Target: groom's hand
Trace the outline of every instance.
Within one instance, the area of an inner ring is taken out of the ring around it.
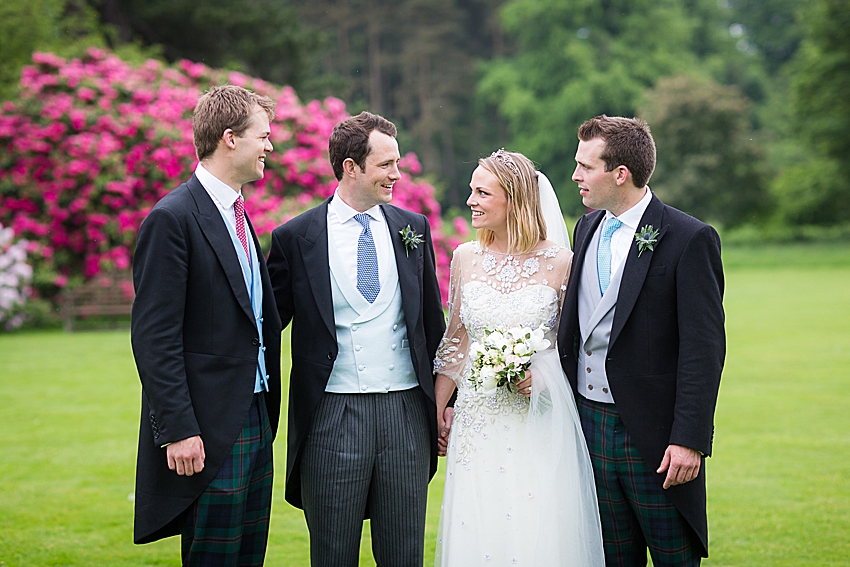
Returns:
[[[175,471],[179,475],[191,476],[196,473],[200,473],[204,467],[205,454],[204,449],[203,442],[200,436],[194,436],[169,444],[166,448],[168,465],[169,469]]]
[[[664,489],[689,482],[697,477],[701,466],[701,456],[699,452],[693,449],[687,447],[676,445],[669,445],[665,452],[663,459],[660,466],[657,471],[659,474],[667,471],[667,475],[663,487]]]
[[[437,442],[438,444],[438,456],[446,456],[448,440],[453,420],[453,407],[446,407],[441,417],[438,413],[438,431],[439,433]]]

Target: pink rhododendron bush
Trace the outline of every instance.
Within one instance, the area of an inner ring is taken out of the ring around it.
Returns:
[[[0,223],[12,229],[17,239],[27,239],[28,259],[37,272],[33,284],[42,297],[51,297],[62,288],[90,279],[105,271],[130,269],[137,230],[150,209],[166,193],[190,177],[196,164],[192,139],[191,114],[199,95],[210,86],[227,82],[248,88],[278,101],[271,137],[276,150],[266,158],[265,178],[245,189],[246,208],[261,239],[266,243],[273,228],[333,193],[336,183],[327,156],[327,140],[335,124],[348,116],[344,103],[335,98],[301,104],[294,92],[239,73],[216,70],[184,60],[172,68],[152,59],[136,67],[103,50],[91,49],[83,59],[66,60],[48,53],[35,53],[32,66],[23,69],[18,99],[4,103],[0,115]],[[395,185],[394,204],[426,215],[432,224],[444,297],[448,290],[450,253],[460,240],[442,232],[458,233],[457,225],[443,225],[433,186],[419,176],[422,169],[415,155],[407,153],[400,162],[404,178]]]

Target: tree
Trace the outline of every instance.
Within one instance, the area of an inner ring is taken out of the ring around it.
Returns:
[[[797,140],[793,155],[787,151],[788,159],[773,184],[773,190],[780,205],[780,221],[787,224],[831,225],[850,221],[850,181],[844,171],[850,157],[850,38],[847,31],[850,27],[850,11],[845,0],[812,0],[800,12],[805,28],[805,37],[795,58],[789,65],[788,71],[792,74],[792,107]]]
[[[0,62],[0,101],[12,98],[16,90],[20,76],[21,68],[31,60],[32,54],[35,50],[53,51],[66,56],[80,55],[89,45],[100,46],[105,44],[96,15],[84,0],[5,0],[0,6],[0,53],[4,54]]]
[[[98,10],[103,21],[115,27],[117,34],[112,38],[111,47],[139,40],[145,45],[159,45],[168,61],[187,59],[212,66],[238,70],[280,84],[286,84],[299,89],[306,76],[305,54],[316,46],[316,37],[310,26],[302,24],[292,3],[285,0],[206,0],[202,2],[191,0],[87,0]]]
[[[650,122],[658,152],[657,163],[651,186],[663,201],[701,219],[730,227],[765,218],[770,211],[770,200],[765,186],[762,154],[758,137],[752,132],[749,121],[749,103],[735,87],[724,86],[705,78],[683,75],[660,79],[657,86],[646,94],[647,104],[639,113]]]
[[[735,49],[724,14],[715,0],[604,0],[512,0],[502,9],[502,20],[506,30],[517,42],[516,55],[497,60],[487,66],[478,88],[482,98],[495,107],[508,124],[509,144],[542,165],[557,188],[570,193],[561,201],[567,211],[578,214],[584,210],[570,180],[577,143],[575,132],[582,121],[599,114],[634,116],[644,90],[652,87],[661,77],[690,72],[713,75],[724,81],[736,75],[728,73],[728,66],[747,56]]]

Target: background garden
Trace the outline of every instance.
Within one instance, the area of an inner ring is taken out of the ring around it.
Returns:
[[[552,180],[570,225],[584,210],[571,179],[578,124],[595,114],[637,115],[648,119],[659,147],[659,163],[650,185],[665,201],[717,226],[724,242],[728,351],[717,415],[716,454],[708,463],[712,555],[706,565],[844,565],[850,554],[850,284],[850,178],[842,172],[850,154],[850,15],[846,0],[254,0],[5,0],[0,6],[0,413],[7,428],[0,440],[0,566],[175,564],[176,539],[138,548],[131,544],[133,476],[140,393],[126,330],[67,333],[58,330],[68,294],[86,283],[118,287],[132,299],[126,283],[139,224],[156,201],[192,172],[191,110],[203,89],[225,82],[244,85],[279,101],[265,179],[246,189],[247,209],[264,245],[274,227],[330,195],[335,187],[325,150],[334,123],[367,108],[398,123],[404,179],[396,185],[394,203],[429,216],[445,295],[451,249],[471,236],[464,204],[475,159],[502,146],[528,154]],[[307,536],[302,516],[282,501],[282,472],[276,482],[269,565],[307,565]],[[440,476],[431,485],[428,540],[433,550],[441,487]],[[278,449],[278,471],[284,471],[282,444]],[[364,543],[363,565],[372,559]]]

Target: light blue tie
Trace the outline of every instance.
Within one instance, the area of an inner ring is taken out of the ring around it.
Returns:
[[[613,233],[624,224],[613,216],[606,221],[598,247],[597,260],[597,267],[600,290],[603,296],[604,295],[610,283],[611,267],[611,240]]]
[[[377,255],[370,224],[371,217],[367,214],[361,213],[353,216],[363,227],[358,242],[357,269],[357,288],[363,296],[369,303],[373,303],[380,290],[380,286]]]

